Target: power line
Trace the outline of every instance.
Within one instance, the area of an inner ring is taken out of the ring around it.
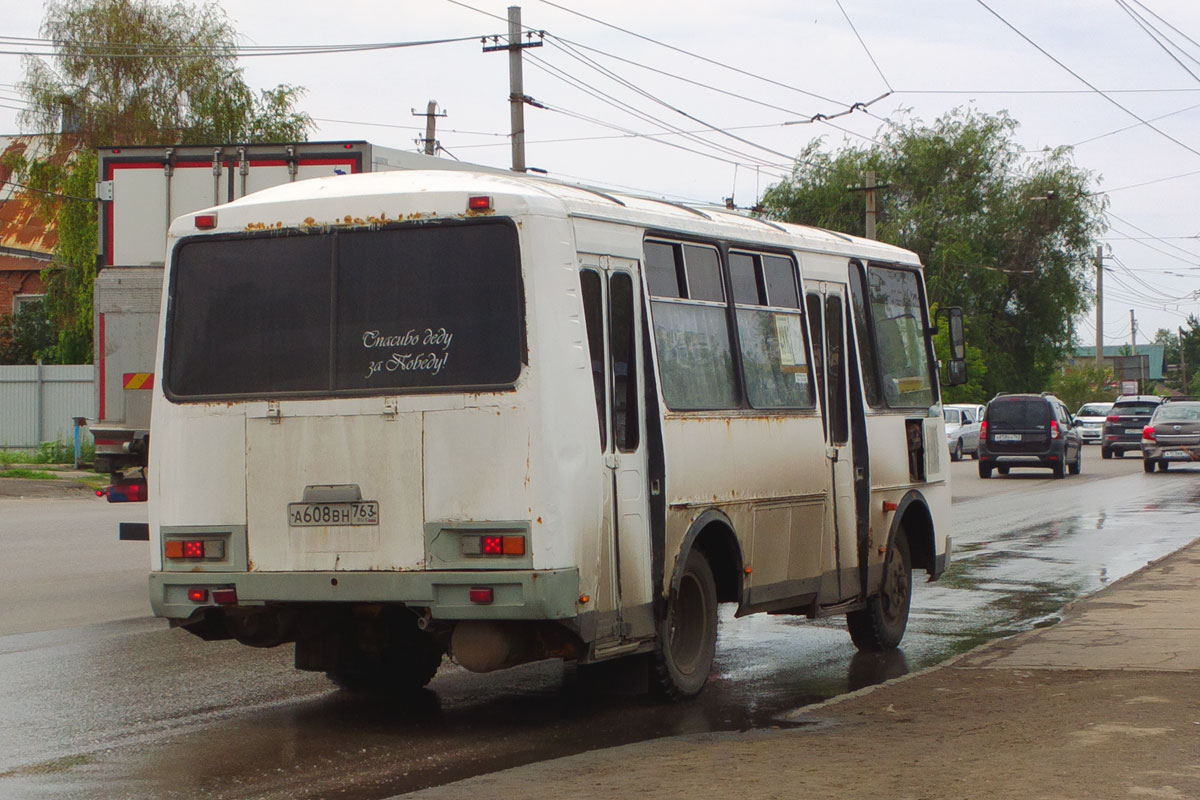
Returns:
[[[1118,7],[1125,11],[1160,48],[1195,80],[1200,81],[1200,77],[1185,64],[1180,59],[1162,40],[1167,38],[1147,22],[1141,15],[1136,12],[1123,0],[1116,0]],[[1170,44],[1175,44],[1167,39]]]
[[[848,104],[768,78],[678,47],[599,19],[572,9],[550,0],[539,0],[544,4],[634,37],[699,60],[772,85],[792,91],[838,106],[843,106]],[[448,0],[460,5],[456,0]]]
[[[1002,16],[995,11],[982,0],[976,0],[976,2],[1026,42],[1108,102],[1155,132],[1191,153],[1200,156],[1200,151],[1190,146],[1150,123],[1128,108],[1106,94],[1030,38]]]
[[[397,49],[481,40],[482,35],[425,40],[333,45],[220,46],[216,47],[201,47],[186,45],[127,44],[114,42],[86,42],[59,40],[37,40],[42,51],[0,49],[0,55],[22,55],[46,57],[63,56],[62,47],[96,48],[69,55],[111,58],[191,58],[313,55]]]
[[[779,167],[746,154],[687,133],[683,129],[638,110],[584,83],[575,77],[535,56],[529,55],[529,63],[539,69],[604,103],[643,121],[658,125],[670,131],[681,134],[694,143],[740,159],[765,166],[776,166],[782,170],[790,167]],[[613,126],[598,120],[577,115],[586,121],[627,132],[629,130]],[[668,142],[661,143],[695,152],[687,148]],[[732,160],[726,163],[739,163]]]
[[[589,58],[573,51],[568,45],[565,52],[605,76],[637,94],[674,112],[696,123],[707,127],[713,132],[729,137],[741,143],[793,162],[794,156],[753,142],[745,138],[729,132],[686,111],[639,87]]]
[[[882,70],[849,16],[843,6],[841,0],[835,0],[838,7],[874,67],[890,93],[892,92],[892,87]]]

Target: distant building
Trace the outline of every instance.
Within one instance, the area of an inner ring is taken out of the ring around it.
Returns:
[[[1161,344],[1138,345],[1131,354],[1129,345],[1112,345],[1104,346],[1102,355],[1106,368],[1113,369],[1114,380],[1145,380],[1160,382],[1164,379],[1165,367],[1165,346]],[[1075,348],[1066,361],[1068,366],[1087,365],[1095,362],[1095,346]]]
[[[14,178],[9,167],[12,158],[22,156],[28,159],[51,160],[62,164],[73,156],[72,147],[58,136],[26,135],[22,136],[0,136],[0,314],[14,313],[25,303],[40,300],[45,292],[40,275],[41,271],[51,265],[58,238],[54,222],[41,216],[37,200],[30,197],[21,187],[10,182]],[[58,150],[51,150],[57,144]]]

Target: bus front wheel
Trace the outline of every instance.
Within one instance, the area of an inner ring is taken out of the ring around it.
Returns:
[[[885,557],[883,579],[878,593],[869,597],[864,608],[847,614],[847,626],[853,642],[860,651],[879,651],[897,647],[902,640],[908,621],[912,589],[911,556],[904,527],[898,527]]]
[[[670,700],[680,700],[696,696],[705,684],[714,659],[717,634],[717,596],[715,580],[709,563],[701,552],[693,549],[688,555],[677,589],[671,593],[666,614],[658,626],[658,645],[653,656],[653,680],[658,693]]]

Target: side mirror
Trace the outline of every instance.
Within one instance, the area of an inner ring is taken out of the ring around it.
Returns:
[[[953,386],[965,384],[968,380],[967,369],[967,365],[965,359],[952,359],[947,364],[944,385]]]
[[[965,384],[967,380],[967,368],[965,359],[966,351],[965,333],[962,307],[948,307],[939,310],[938,316],[947,315],[949,322],[948,336],[949,342],[950,357],[947,367],[944,381],[945,385],[952,386]]]

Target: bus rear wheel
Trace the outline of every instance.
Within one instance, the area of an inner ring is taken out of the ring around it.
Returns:
[[[701,552],[693,549],[688,555],[677,589],[671,592],[666,613],[658,628],[658,645],[653,655],[652,678],[657,692],[667,699],[674,701],[690,698],[698,694],[706,682],[714,659],[717,634],[717,596],[715,580],[707,560]]]
[[[846,614],[847,626],[853,642],[860,651],[880,651],[897,647],[900,643],[906,629],[910,606],[912,589],[911,558],[906,534],[903,527],[898,527],[885,557],[883,579],[878,593],[868,598],[865,608]]]

